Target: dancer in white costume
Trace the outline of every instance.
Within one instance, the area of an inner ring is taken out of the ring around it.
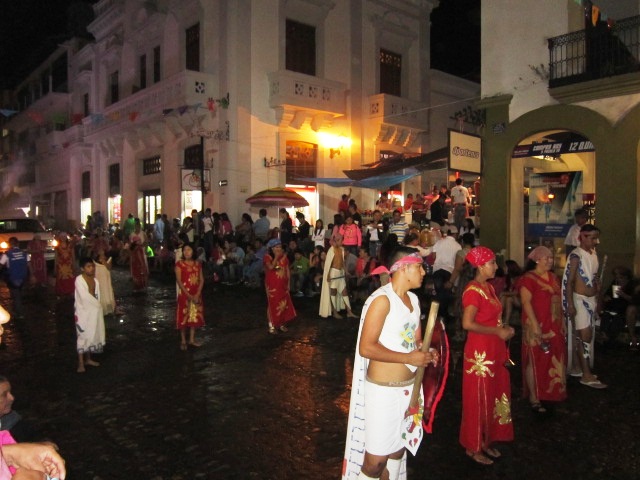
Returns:
[[[420,310],[418,298],[410,290],[419,287],[425,274],[420,255],[413,249],[401,246],[391,257],[390,264],[391,282],[375,291],[366,302],[361,317],[354,362],[352,389],[342,479],[385,479],[396,480],[406,478],[406,437],[403,433],[403,422],[410,398],[417,368],[438,360],[437,354],[430,352],[422,352],[418,349],[421,343]],[[415,453],[420,443],[412,442],[411,449]]]

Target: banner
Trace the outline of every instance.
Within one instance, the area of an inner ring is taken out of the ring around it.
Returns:
[[[474,135],[462,133],[449,129],[449,169],[480,174],[481,170],[482,148],[481,137]]]
[[[575,209],[582,207],[582,191],[583,179],[581,170],[571,172],[554,172],[535,174],[530,174],[529,181],[528,227],[527,232],[529,236],[556,237],[565,237],[573,222]]]

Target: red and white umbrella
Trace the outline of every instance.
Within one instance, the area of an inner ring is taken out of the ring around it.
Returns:
[[[253,206],[257,206],[266,207],[271,206],[288,207],[292,206],[297,208],[304,207],[309,205],[308,201],[302,196],[293,190],[280,187],[276,187],[261,191],[246,199],[246,202]]]

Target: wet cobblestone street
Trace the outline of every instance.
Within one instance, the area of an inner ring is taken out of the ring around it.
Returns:
[[[179,336],[174,327],[175,285],[171,279],[156,273],[146,294],[131,293],[127,270],[113,271],[115,295],[125,314],[106,317],[107,345],[104,353],[95,357],[102,365],[77,375],[72,298],[56,299],[52,292],[28,292],[25,301],[27,318],[7,324],[0,355],[1,373],[10,379],[16,399],[13,407],[44,436],[56,442],[67,462],[70,479],[94,480],[271,479],[334,479],[340,476],[357,320],[320,319],[317,315],[318,298],[294,298],[298,316],[288,332],[272,336],[267,333],[263,290],[207,284],[204,292],[207,327],[198,333],[205,346],[184,352],[179,349]],[[638,478],[640,465],[640,355],[623,347],[596,350],[596,372],[611,388],[601,392],[580,385],[576,379],[569,379],[569,398],[549,418],[534,418],[525,400],[520,399],[521,379],[516,367],[512,377],[515,442],[501,447],[504,456],[491,467],[480,467],[467,459],[457,440],[460,417],[460,370],[452,361],[449,383],[436,418],[433,435],[426,436],[417,457],[409,459],[409,479],[553,479]],[[0,290],[2,305],[11,305],[4,284]],[[519,343],[511,345],[512,358],[519,359]],[[454,360],[461,347],[453,346]]]

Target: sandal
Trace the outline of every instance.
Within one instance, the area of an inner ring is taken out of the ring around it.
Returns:
[[[269,334],[273,334],[274,335],[277,333],[275,327],[271,326],[269,326],[269,330],[268,328]]]
[[[283,325],[279,327],[279,330],[282,332],[287,332],[288,330],[289,329],[285,326]]]
[[[537,414],[543,414],[547,413],[547,411],[545,407],[539,402],[534,402],[536,403],[531,403],[531,411]]]
[[[493,464],[493,460],[492,460],[486,456],[483,452],[476,452],[468,451],[467,449],[466,454],[470,459],[478,464],[487,466]]]

